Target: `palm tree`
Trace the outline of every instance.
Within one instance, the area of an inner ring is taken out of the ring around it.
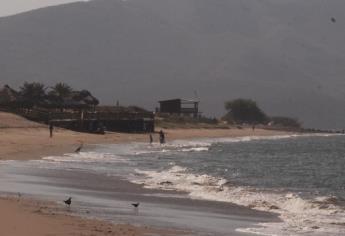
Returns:
[[[53,88],[52,86],[52,91],[54,94],[56,96],[62,99],[70,96],[73,90],[68,84],[64,83],[57,83]]]
[[[24,101],[24,104],[29,107],[37,106],[38,105],[42,104],[46,95],[45,91],[46,89],[45,85],[43,83],[35,82],[31,83],[25,82],[21,88],[20,86],[20,93]]]
[[[50,88],[52,89],[49,93],[48,95],[50,100],[62,110],[64,110],[63,109],[65,105],[65,100],[70,97],[73,91],[73,90],[68,84],[64,83],[57,83],[54,87]]]

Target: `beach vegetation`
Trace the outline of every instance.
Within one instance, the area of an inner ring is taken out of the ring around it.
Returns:
[[[302,126],[299,120],[295,118],[281,116],[277,116],[275,117],[270,117],[270,121],[271,125],[283,127],[290,128],[294,128],[298,129],[302,127]]]
[[[8,85],[6,85],[1,89],[0,90],[0,106],[9,107],[16,107],[20,105],[20,98],[19,93],[13,89]]]
[[[52,87],[46,87],[43,83],[37,82],[25,82],[20,88],[18,92],[6,85],[0,90],[0,94],[2,98],[0,101],[0,106],[5,106],[18,107],[30,109],[35,107],[38,108],[61,109],[62,112],[65,109],[83,109],[94,108],[99,104],[99,100],[91,94],[91,92],[87,90],[76,91],[66,83],[58,83]]]
[[[43,83],[35,82],[25,82],[20,88],[19,92],[24,102],[23,101],[24,106],[28,107],[30,108],[34,106],[38,106],[43,103],[44,100],[46,96],[46,88],[44,84]]]
[[[244,99],[240,98],[238,99],[237,99],[225,102],[225,109],[227,110],[227,114],[223,117],[229,122],[232,123],[236,123],[240,124],[244,123],[255,124],[262,124],[267,122],[268,118],[266,114],[262,111],[254,100],[250,99]]]
[[[58,83],[54,86],[50,89],[52,89],[49,93],[49,94],[54,96],[60,99],[61,100],[63,100],[63,98],[70,96],[73,90],[68,84],[59,82],[61,83]]]
[[[206,128],[206,129],[210,128],[225,129],[229,126],[223,123],[219,122],[219,120],[214,117],[208,117],[200,115],[197,119],[194,118],[190,116],[183,116],[175,114],[168,114],[160,113],[155,115],[155,123],[158,127],[167,128]]]
[[[48,100],[52,103],[54,104],[61,109],[61,112],[65,106],[65,102],[64,102],[67,97],[70,97],[73,90],[68,84],[64,83],[57,83],[56,85],[52,87],[48,94]]]

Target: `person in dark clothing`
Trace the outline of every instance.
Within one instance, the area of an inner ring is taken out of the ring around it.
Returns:
[[[151,133],[149,135],[149,139],[151,145],[153,142],[153,137]]]
[[[161,129],[159,133],[160,139],[160,144],[164,144],[165,142],[165,134]]]
[[[52,123],[49,124],[50,138],[54,137],[53,136],[53,133],[54,127]]]

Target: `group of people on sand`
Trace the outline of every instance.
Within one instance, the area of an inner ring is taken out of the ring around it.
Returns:
[[[159,134],[159,140],[160,144],[164,144],[166,142],[165,138],[165,134],[162,129],[161,131],[160,129]],[[151,132],[149,135],[149,141],[151,145],[153,142],[153,136]]]

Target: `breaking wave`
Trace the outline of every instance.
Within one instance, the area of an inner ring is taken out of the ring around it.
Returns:
[[[342,199],[339,199],[333,196],[324,197],[304,198],[295,193],[291,193],[237,186],[229,182],[225,179],[211,176],[205,174],[199,175],[188,172],[188,169],[180,166],[174,166],[165,171],[147,171],[135,170],[140,178],[131,182],[145,185],[148,188],[168,190],[175,190],[187,192],[191,198],[228,202],[258,210],[266,211],[279,214],[283,222],[258,224],[257,227],[237,230],[241,232],[252,233],[263,235],[345,235],[345,212],[340,203],[344,203]]]
[[[80,152],[82,153],[73,153],[67,154],[60,156],[54,156],[44,157],[43,159],[44,161],[55,162],[65,162],[84,163],[101,163],[99,162],[105,163],[109,163],[124,162],[129,160],[126,158],[109,153],[86,152],[85,152]]]

